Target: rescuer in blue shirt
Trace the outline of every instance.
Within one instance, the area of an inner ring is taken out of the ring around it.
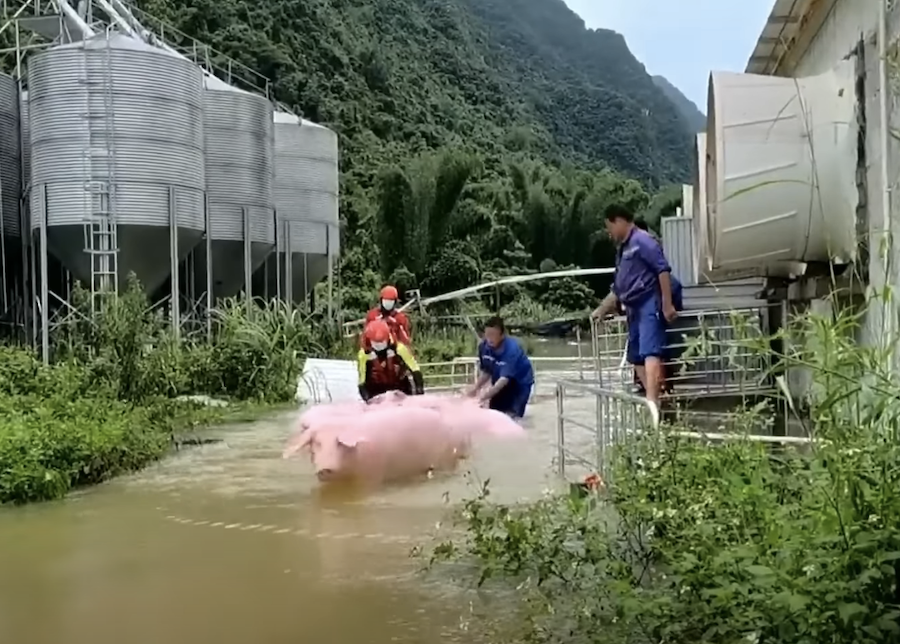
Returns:
[[[516,419],[523,418],[534,382],[533,366],[519,342],[506,334],[503,320],[499,317],[491,317],[485,325],[484,338],[478,346],[479,376],[473,388],[468,392],[470,396],[476,396],[490,380],[491,386],[480,397],[481,401],[488,404],[490,408],[507,414]]]
[[[635,227],[633,213],[622,206],[612,205],[605,210],[606,230],[618,247],[616,258],[616,271],[611,295],[594,311],[593,316],[601,319],[612,313],[618,302],[625,306],[628,329],[628,361],[635,366],[649,400],[657,404],[663,377],[663,361],[665,357],[667,325],[677,316],[673,295],[671,271],[660,244],[646,232]]]

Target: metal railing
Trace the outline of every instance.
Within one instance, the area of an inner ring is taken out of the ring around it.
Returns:
[[[553,395],[557,381],[562,380],[581,382],[596,382],[597,376],[594,370],[594,361],[590,356],[569,356],[529,357],[535,369],[535,385],[532,391],[532,400],[536,396]],[[460,357],[450,361],[420,363],[427,391],[457,391],[475,382],[478,374],[478,363],[475,357]]]
[[[610,457],[612,448],[621,441],[624,436],[647,429],[656,429],[659,425],[659,410],[655,404],[639,396],[582,382],[560,381],[556,387],[557,421],[557,471],[561,477],[566,477],[568,465],[584,466],[588,473],[598,473],[605,481],[610,478]],[[593,398],[593,409],[583,407],[580,414],[568,408],[568,394],[576,392]],[[583,440],[571,441],[572,434],[567,435],[568,427],[573,427],[581,431]],[[586,450],[590,457],[584,456]]]
[[[775,391],[770,379],[771,359],[764,341],[767,330],[764,307],[738,309],[691,311],[681,312],[667,333],[670,370],[667,380],[673,389],[672,397],[682,397],[761,394]],[[633,382],[632,368],[625,360],[628,344],[627,324],[623,316],[606,321],[594,321],[592,325],[592,348],[600,385],[613,389],[626,387]]]
[[[612,483],[612,456],[614,449],[630,437],[636,437],[644,433],[659,431],[661,423],[659,411],[656,405],[639,396],[582,382],[559,381],[556,388],[557,420],[557,440],[556,471],[561,478],[568,478],[571,473],[567,466],[579,466],[581,475],[598,474],[605,485]],[[744,440],[769,444],[803,446],[809,445],[814,441],[810,437],[757,434],[673,430],[666,433],[667,437],[718,443],[734,440]],[[582,405],[576,410],[571,402],[573,392],[581,398],[593,398],[593,405]]]

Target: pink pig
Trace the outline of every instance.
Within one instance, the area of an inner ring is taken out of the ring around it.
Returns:
[[[451,427],[471,437],[478,436],[513,437],[524,436],[524,429],[507,415],[481,406],[477,400],[468,397],[435,395],[405,396],[397,391],[390,400],[392,404],[405,407],[423,407],[441,412],[444,419]]]
[[[340,479],[354,479],[371,485],[407,478],[436,469],[453,469],[465,446],[443,420],[440,412],[430,409],[389,405],[377,405],[369,408],[354,418],[340,417],[325,419],[302,432],[302,439],[297,442],[294,451],[308,448],[319,480],[324,482]]]
[[[309,429],[324,422],[332,422],[337,419],[344,418],[350,419],[357,416],[365,411],[366,405],[361,401],[346,403],[326,403],[313,406],[303,412],[297,421],[294,432],[283,451],[283,458],[287,459],[299,451],[307,442],[307,433]]]

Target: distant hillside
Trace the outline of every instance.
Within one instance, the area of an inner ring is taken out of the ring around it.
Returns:
[[[676,87],[669,82],[665,77],[659,75],[651,77],[656,85],[676,107],[690,125],[691,129],[695,132],[699,132],[705,129],[706,123],[706,117],[703,112]]]
[[[560,0],[266,0],[256,3],[245,0],[132,0],[135,4],[272,79],[275,96],[285,104],[299,107],[305,116],[335,128],[341,137],[344,186],[351,173],[365,187],[384,163],[400,161],[424,149],[460,144],[500,159],[527,142],[532,151],[548,161],[595,168],[607,166],[655,187],[684,180],[692,153],[691,127],[628,49],[623,36],[608,30],[592,30]]]

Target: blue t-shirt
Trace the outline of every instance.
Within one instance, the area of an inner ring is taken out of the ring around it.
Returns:
[[[616,258],[616,270],[614,279],[613,290],[618,300],[626,306],[636,306],[646,301],[649,296],[659,293],[659,275],[664,272],[671,272],[671,268],[666,259],[661,246],[653,237],[646,232],[634,227],[628,237],[618,250]]]
[[[500,378],[505,377],[514,381],[517,385],[530,387],[534,382],[533,366],[519,342],[514,338],[506,336],[498,349],[494,349],[485,339],[481,341],[478,350],[479,366],[482,371],[491,375],[492,384],[496,383]]]

